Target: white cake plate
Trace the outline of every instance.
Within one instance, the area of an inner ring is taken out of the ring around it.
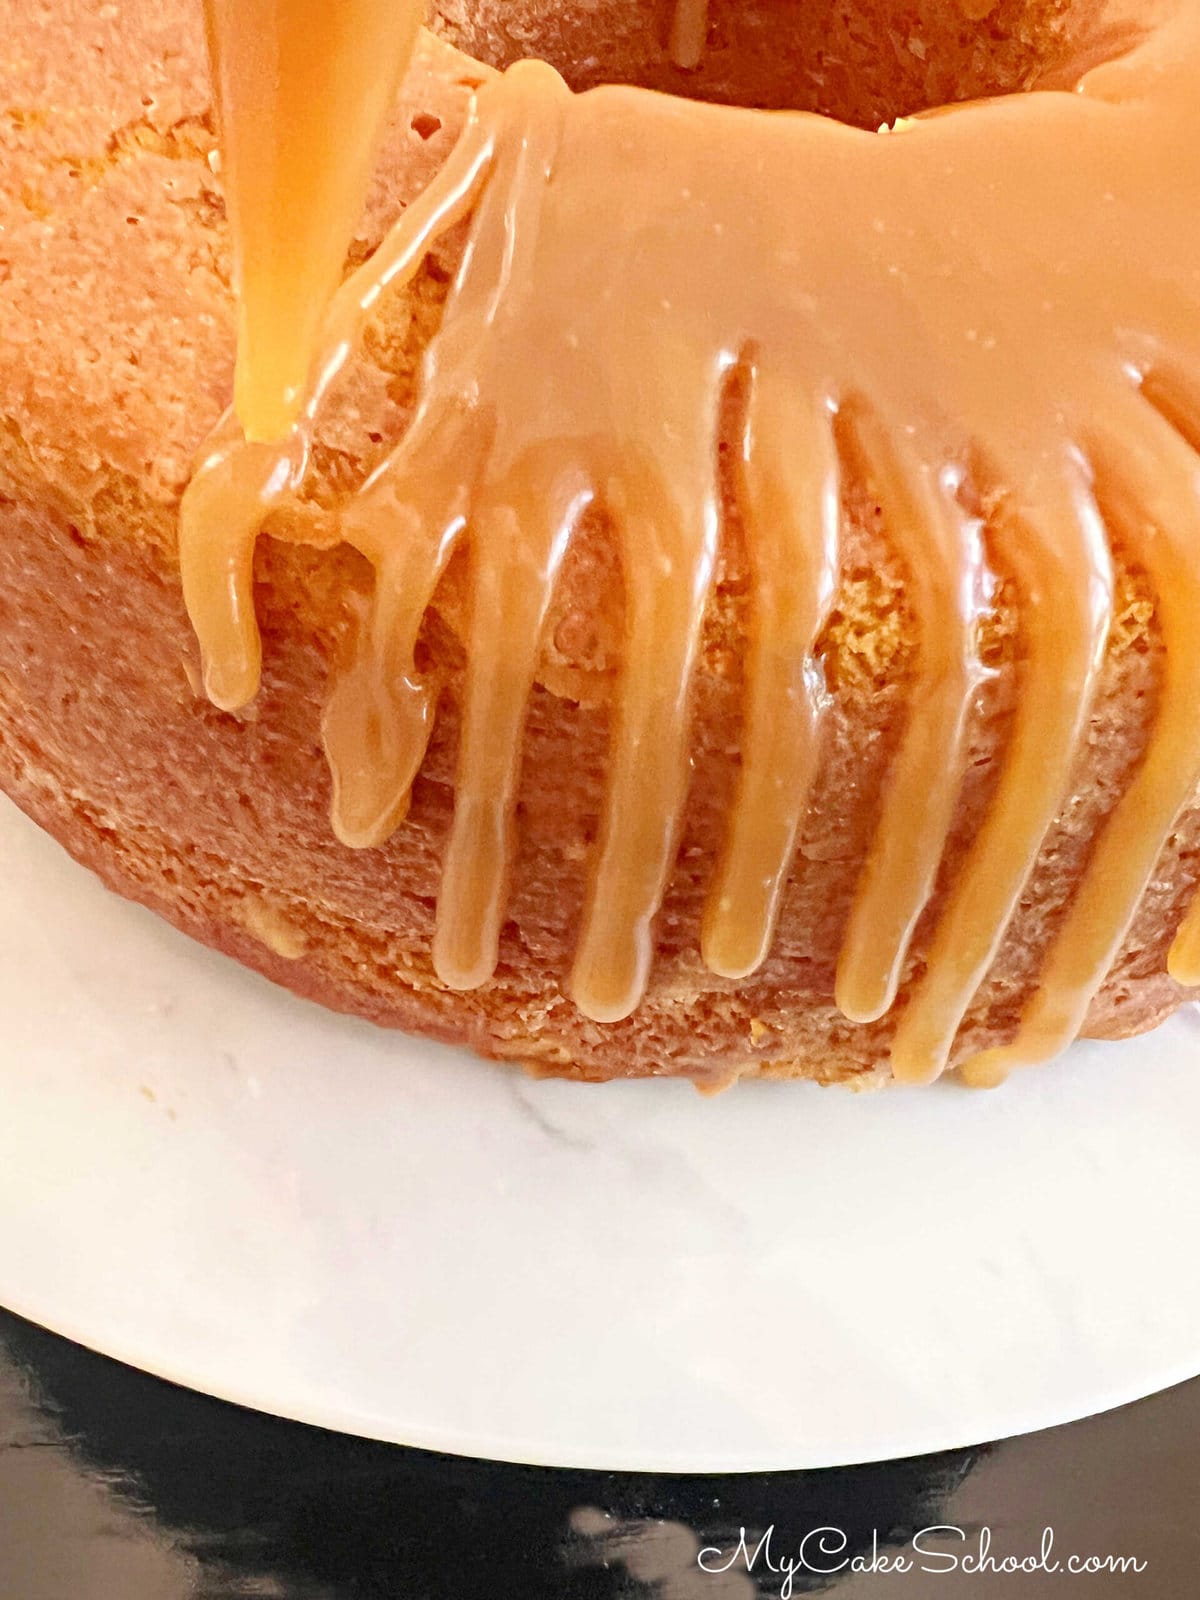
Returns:
[[[956,1447],[1055,1424],[1135,1398],[1200,1372],[1200,1026],[1192,1013],[1136,1044],[1079,1047],[1059,1066],[1025,1074],[994,1095],[944,1088],[870,1096],[756,1083],[707,1101],[682,1082],[589,1087],[545,1082],[321,1012],[191,943],[148,914],[111,896],[4,802],[0,806],[0,1303],[88,1346],[193,1388],[292,1418],[411,1445],[529,1463],[686,1471],[821,1467]]]

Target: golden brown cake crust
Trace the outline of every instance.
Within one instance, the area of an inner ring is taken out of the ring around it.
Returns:
[[[198,695],[196,651],[179,596],[174,519],[193,453],[229,399],[233,344],[227,244],[196,6],[180,0],[97,8],[80,0],[18,0],[4,48],[5,114],[0,149],[0,787],[115,888],[279,982],[322,1003],[551,1072],[588,1078],[682,1072],[715,1084],[747,1071],[873,1082],[891,1025],[852,1026],[832,1006],[833,963],[904,710],[908,650],[903,580],[865,474],[847,471],[845,577],[822,648],[832,705],[824,759],[771,958],[753,979],[736,984],[708,974],[698,958],[699,908],[736,762],[746,583],[733,507],[699,680],[694,783],[679,864],[659,925],[660,951],[648,1000],[628,1022],[601,1027],[580,1016],[563,992],[600,802],[609,689],[620,639],[620,578],[604,525],[589,524],[568,562],[531,711],[520,813],[521,847],[496,978],[472,995],[439,985],[428,961],[440,857],[452,809],[462,573],[451,571],[426,629],[425,652],[447,675],[444,711],[405,826],[383,850],[352,852],[333,840],[318,722],[330,664],[344,647],[369,572],[348,550],[295,544],[281,522],[261,544],[256,577],[265,644],[264,688],[249,718],[219,714]],[[1102,821],[1138,759],[1154,709],[1160,655],[1153,605],[1137,572],[1121,571],[1119,618],[1075,785],[960,1042],[960,1051],[1007,1040]],[[408,419],[414,359],[435,321],[451,260],[432,261],[408,302],[389,307],[320,434],[325,489],[358,479]],[[1165,975],[1166,947],[1200,875],[1200,811],[1182,818],[1118,964],[1092,1008],[1088,1031],[1114,1037],[1154,1025],[1184,998]],[[445,47],[427,45],[405,88],[355,253],[361,257],[450,149],[476,67]],[[1021,673],[1013,613],[1003,587],[986,628],[993,676],[980,696],[958,826],[942,872],[949,879],[991,791]],[[319,503],[299,514],[310,539],[324,527]]]

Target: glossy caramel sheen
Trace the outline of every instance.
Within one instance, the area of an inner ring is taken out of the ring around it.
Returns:
[[[504,910],[525,713],[551,595],[581,511],[602,506],[619,542],[627,619],[604,814],[570,987],[577,1006],[600,1022],[636,1009],[652,968],[654,922],[672,869],[688,774],[690,687],[721,533],[716,468],[722,397],[735,372],[748,393],[735,477],[754,590],[740,775],[703,921],[703,958],[716,973],[750,974],[767,953],[815,771],[824,706],[816,647],[840,571],[838,420],[866,467],[907,570],[918,641],[911,703],[838,963],[837,1002],[851,1020],[875,1019],[893,1007],[918,918],[929,901],[960,791],[969,713],[983,677],[976,636],[996,567],[1021,595],[1020,694],[997,785],[900,1013],[890,1055],[895,1078],[926,1082],[943,1070],[1068,788],[1105,651],[1113,608],[1112,536],[1155,590],[1166,664],[1148,749],[1102,832],[1013,1044],[969,1064],[979,1083],[1057,1053],[1075,1037],[1200,772],[1200,432],[1180,420],[1200,417],[1200,3],[1184,0],[1122,58],[1086,73],[1075,92],[1047,92],[945,110],[872,135],[804,114],[708,106],[614,86],[572,96],[550,67],[525,61],[481,89],[467,131],[440,175],[330,305],[303,416],[277,443],[245,442],[235,428],[215,440],[185,499],[181,543],[186,599],[203,646],[209,695],[231,710],[254,697],[259,663],[251,584],[253,545],[269,506],[303,481],[309,425],[380,294],[413,276],[434,238],[469,214],[471,240],[424,363],[419,406],[408,434],[339,513],[341,535],[375,566],[375,599],[352,666],[333,687],[324,723],[338,837],[353,846],[379,845],[402,821],[431,730],[436,686],[423,681],[413,658],[421,620],[455,546],[468,540],[474,592],[454,824],[445,859],[433,963],[444,984],[469,989],[492,975]],[[1200,914],[1192,915],[1174,947],[1172,972],[1200,980]],[[217,58],[250,48],[227,14]],[[978,496],[993,504],[984,540]]]
[[[669,37],[669,51],[674,64],[687,70],[694,69],[701,61],[705,47],[708,17],[708,0],[675,0]]]
[[[206,19],[220,125],[222,158],[235,250],[240,313],[236,383],[236,410],[248,438],[273,439],[295,422],[306,398],[310,359],[328,302],[340,282],[350,234],[361,213],[385,117],[416,40],[420,8],[401,0],[206,0]]]

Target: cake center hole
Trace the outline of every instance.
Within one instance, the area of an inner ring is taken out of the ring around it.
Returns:
[[[954,100],[1012,93],[1051,83],[1081,46],[1081,23],[1067,24],[1068,0],[706,0],[575,0],[434,0],[434,27],[467,53],[499,69],[530,55],[549,61],[576,90],[607,83],[632,83],[690,98],[755,107],[805,109],[868,128]],[[1076,6],[1075,11],[1095,18],[1096,7]]]

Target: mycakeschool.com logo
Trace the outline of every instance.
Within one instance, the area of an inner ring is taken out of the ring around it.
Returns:
[[[1129,1554],[1067,1552],[1058,1548],[1054,1529],[1046,1527],[1036,1550],[1002,1550],[988,1525],[968,1529],[953,1525],[933,1525],[919,1530],[903,1545],[875,1530],[868,1547],[859,1549],[844,1530],[831,1526],[814,1527],[796,1541],[784,1541],[773,1525],[760,1533],[741,1529],[739,1539],[729,1547],[708,1546],[696,1553],[700,1570],[711,1575],[744,1573],[755,1578],[759,1589],[788,1600],[810,1588],[809,1578],[854,1575],[897,1575],[921,1572],[930,1576],[973,1575],[1013,1576],[1053,1574],[1069,1577],[1102,1574],[1143,1574],[1149,1566],[1148,1560]]]

